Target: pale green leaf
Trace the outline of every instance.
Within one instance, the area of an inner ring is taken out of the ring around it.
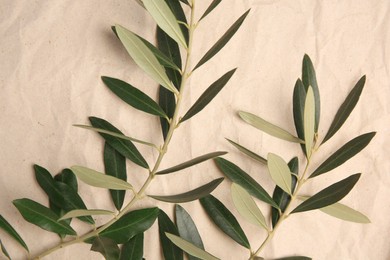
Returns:
[[[204,260],[218,260],[220,259],[203,250],[194,245],[178,236],[169,233],[165,233],[166,235],[173,243],[184,251],[191,255]]]
[[[112,176],[106,175],[97,171],[81,166],[73,166],[71,168],[75,175],[81,180],[87,184],[96,187],[111,189],[116,190],[120,190],[133,189],[132,185],[127,182]]]
[[[247,191],[239,185],[235,183],[232,183],[231,189],[232,199],[233,197],[233,202],[238,211],[246,220],[255,225],[268,230],[268,228],[264,216],[256,204],[253,199]]]
[[[305,141],[306,153],[307,159],[311,157],[312,150],[314,138],[315,128],[315,102],[314,95],[312,87],[309,86],[307,93],[305,102],[304,115],[304,131]]]
[[[267,159],[268,163],[267,163],[269,174],[270,172],[271,177],[275,183],[277,185],[287,193],[291,195],[291,187],[292,179],[291,175],[290,170],[287,164],[282,158],[275,154],[271,153],[269,153]]]
[[[114,212],[107,210],[93,209],[85,210],[81,209],[77,209],[68,212],[62,216],[59,220],[59,221],[62,220],[77,217],[84,216],[103,215],[114,215]]]
[[[239,111],[239,116],[246,122],[258,129],[268,134],[287,141],[299,143],[304,143],[304,141],[294,136],[285,130],[253,114],[247,112],[241,111]]]

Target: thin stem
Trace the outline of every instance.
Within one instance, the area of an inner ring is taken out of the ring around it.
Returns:
[[[182,79],[180,87],[180,90],[176,96],[177,98],[176,106],[173,117],[172,117],[167,135],[163,145],[159,150],[159,154],[153,168],[149,173],[148,177],[138,192],[134,191],[134,195],[131,200],[123,209],[118,212],[118,214],[104,225],[81,236],[66,242],[63,242],[41,253],[31,259],[40,259],[62,248],[64,248],[74,244],[81,243],[88,239],[96,236],[113,224],[129,211],[136,202],[144,198],[145,192],[152,181],[153,180],[168,149],[169,144],[172,138],[173,134],[179,123],[179,112],[183,93],[187,81],[190,76],[191,72],[189,68],[190,66],[190,57],[192,49],[193,36],[196,26],[194,20],[194,10],[195,0],[193,0],[191,6],[191,14],[189,30],[189,42],[186,55],[185,65],[182,74]]]

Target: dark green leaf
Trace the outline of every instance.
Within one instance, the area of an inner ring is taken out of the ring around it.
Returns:
[[[214,0],[209,6],[206,10],[202,16],[199,20],[199,21],[206,17],[209,13],[217,7],[222,0]]]
[[[159,104],[168,116],[170,118],[172,118],[176,106],[176,102],[174,94],[167,90],[163,87],[159,86]],[[160,122],[163,136],[164,140],[165,140],[169,130],[170,125],[169,121],[165,118],[160,117]]]
[[[8,253],[2,241],[1,240],[0,238],[0,248],[3,254],[9,259],[11,259],[11,258]]]
[[[187,44],[188,46],[189,38],[189,34],[187,26],[183,25],[186,24],[187,24],[187,20],[185,14],[179,1],[175,0],[165,0],[165,2],[166,2],[173,13],[177,20],[178,21],[183,23],[179,23],[179,25],[181,29]]]
[[[200,199],[201,204],[205,210],[208,215],[217,226],[226,234],[239,244],[249,249],[250,249],[250,245],[248,240],[244,232],[233,214],[217,199],[211,195],[210,195]]]
[[[311,174],[309,178],[317,176],[327,172],[341,165],[348,160],[354,156],[367,146],[375,135],[375,132],[371,132],[359,136],[353,139],[344,145],[334,153],[324,162]]]
[[[276,260],[310,260],[313,258],[302,256],[293,256],[291,257],[287,257],[275,259]]]
[[[306,90],[300,78],[296,82],[294,89],[293,98],[293,108],[294,122],[297,134],[299,139],[304,140],[304,109],[306,97]],[[305,155],[306,155],[306,151],[305,144],[301,144],[302,149]]]
[[[133,107],[144,112],[162,117],[167,117],[167,116],[160,106],[152,99],[144,93],[138,89],[123,81],[118,79],[103,76],[102,79],[106,86],[120,98],[128,104]]]
[[[218,167],[222,172],[226,176],[233,182],[238,184],[249,192],[250,194],[258,199],[267,203],[274,207],[278,208],[277,204],[273,200],[269,195],[262,187],[259,183],[258,183],[250,176],[236,165],[229,161],[225,159],[221,158],[216,158],[215,161]]]
[[[222,182],[224,178],[219,178],[210,182],[195,189],[181,194],[166,196],[148,195],[148,196],[161,201],[175,203],[182,203],[191,201],[196,200],[208,195],[209,194]]]
[[[356,84],[338,110],[326,135],[322,143],[324,143],[328,140],[337,132],[347,119],[356,105],[362,92],[366,80],[366,76],[363,76]]]
[[[67,224],[62,221],[57,221],[59,217],[52,211],[48,208],[36,202],[26,198],[21,199],[13,200],[13,203],[20,213],[24,219],[28,222],[38,226],[43,229],[54,233],[61,234],[76,235],[76,232]]]
[[[273,193],[273,200],[276,202],[280,209],[282,213],[284,212],[291,199],[291,196],[282,190],[280,187],[276,186]],[[293,157],[288,164],[291,173],[295,173],[290,176],[292,177],[292,184],[291,188],[292,192],[293,193],[295,189],[297,181],[297,177],[294,174],[298,174],[299,170],[299,161],[297,157]],[[271,216],[273,228],[275,226],[278,221],[280,217],[280,214],[278,209],[272,208],[271,211]]]
[[[144,233],[140,233],[132,238],[128,242],[124,243],[122,248],[119,260],[130,260],[128,259],[135,260],[142,260],[143,258],[144,237]]]
[[[248,149],[233,141],[229,139],[227,139],[228,141],[240,151],[251,158],[261,163],[266,165],[267,164],[267,160],[259,155]]]
[[[78,191],[78,185],[77,178],[73,172],[69,169],[64,169],[61,173],[57,174],[54,178],[54,180],[65,183],[66,184],[76,192]]]
[[[248,10],[240,17],[237,20],[225,33],[209,50],[201,59],[194,68],[193,70],[197,69],[199,67],[209,60],[210,59],[222,49],[233,36],[237,31],[242,24],[248,14],[250,10]]]
[[[59,208],[64,210],[65,212],[76,209],[87,209],[83,201],[76,191],[65,183],[63,182],[55,181],[49,172],[44,168],[38,165],[34,165],[35,176],[37,181],[39,185],[49,197],[49,200]],[[87,223],[91,224],[95,223],[92,217],[87,216],[85,217],[79,217],[79,219]]]
[[[118,178],[122,180],[127,181],[126,162],[125,157],[118,152],[114,149],[106,142],[104,149],[104,157],[105,173],[114,177]],[[110,190],[111,197],[114,204],[117,210],[119,210],[122,208],[126,191],[127,190]]]
[[[162,246],[164,258],[167,259],[178,260],[183,259],[183,251],[174,244],[166,237],[165,232],[171,233],[177,235],[179,235],[177,228],[164,211],[160,210],[160,212],[158,218],[159,234],[160,242]]]
[[[186,0],[179,0],[182,2],[186,4],[186,5],[190,5],[188,1]]]
[[[146,209],[135,210],[130,212],[123,216],[113,224],[109,227],[101,232],[100,235],[106,237],[113,239],[116,243],[120,244],[125,243],[138,234],[142,233],[151,227],[157,217],[159,213],[159,208],[144,208]]]
[[[204,251],[204,246],[202,240],[195,224],[191,217],[184,208],[179,205],[175,205],[176,224],[179,233],[182,238],[190,242],[199,248],[203,249]],[[189,260],[196,260],[199,259],[193,256],[189,255],[188,255]]]
[[[100,133],[100,134],[106,141],[109,144],[116,150],[124,156],[129,159],[136,164],[144,168],[149,169],[149,167],[147,163],[143,157],[138,150],[131,141],[111,136],[106,134]],[[124,134],[111,124],[105,120],[95,117],[88,117],[93,127],[99,128],[121,134]]]
[[[198,99],[186,113],[180,121],[181,122],[183,122],[188,119],[200,112],[203,108],[205,108],[210,101],[219,93],[233,75],[236,69],[234,69],[226,73],[216,81],[207,88],[206,90]]]
[[[307,93],[309,86],[311,86],[313,90],[315,102],[315,131],[317,134],[320,117],[320,95],[315,72],[314,67],[310,58],[307,54],[305,54],[303,59],[302,70],[302,81],[306,91]]]
[[[214,153],[209,153],[195,158],[193,159],[180,164],[158,172],[157,171],[156,175],[161,175],[170,173],[178,171],[192,166],[203,162],[210,159],[226,154],[228,152],[212,152]]]
[[[359,179],[361,174],[359,173],[350,176],[324,189],[306,200],[296,207],[291,213],[295,213],[307,211],[322,208],[328,206],[337,202],[346,196],[352,189]]]
[[[120,250],[117,244],[111,239],[104,237],[99,237],[99,236],[94,239],[91,249],[91,251],[93,251],[98,252],[102,254],[106,260],[116,260],[119,258]]]
[[[0,228],[6,232],[8,234],[23,247],[28,251],[29,251],[28,247],[16,230],[12,227],[6,219],[1,215],[0,216]]]

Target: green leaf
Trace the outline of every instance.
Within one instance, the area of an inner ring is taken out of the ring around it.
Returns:
[[[354,156],[367,146],[375,135],[375,132],[371,132],[359,136],[353,139],[344,145],[334,153],[327,159],[311,174],[309,178],[311,178],[322,174],[332,170],[337,167],[341,165],[348,160]]]
[[[98,252],[102,254],[106,260],[116,260],[119,258],[120,250],[117,244],[111,239],[104,237],[97,236],[94,240],[92,245],[91,250],[92,251]]]
[[[306,90],[300,78],[296,82],[294,89],[293,98],[293,110],[294,122],[297,134],[299,139],[304,140],[304,112],[306,96]],[[302,149],[306,156],[306,151],[305,144],[301,144]]]
[[[1,240],[0,238],[0,248],[3,254],[9,259],[11,259],[11,258],[8,253],[2,241]]]
[[[44,168],[38,165],[34,165],[35,176],[37,181],[40,186],[48,196],[50,201],[58,207],[66,212],[75,209],[86,209],[86,205],[84,203],[82,199],[76,191],[64,182],[55,181],[49,172]],[[90,217],[80,217],[80,220],[90,224],[95,224],[94,220]]]
[[[240,111],[238,113],[241,118],[246,122],[256,128],[268,134],[286,141],[294,142],[299,143],[303,143],[304,141],[294,136],[285,130],[277,126],[272,124],[257,116],[248,112]]]
[[[0,216],[0,228],[6,232],[9,235],[23,247],[24,247],[27,252],[29,252],[29,251],[28,247],[24,241],[18,233],[9,223],[1,214]]]
[[[105,140],[108,143],[116,150],[124,156],[129,159],[136,164],[144,168],[149,169],[149,167],[147,163],[143,157],[138,150],[131,141],[127,140],[123,140],[123,139],[106,134],[100,132],[100,134]],[[88,117],[93,127],[99,128],[120,134],[124,134],[108,122],[102,119],[95,117]]]
[[[18,210],[22,216],[26,221],[35,225],[45,230],[59,234],[77,235],[75,231],[67,224],[62,221],[58,222],[59,216],[52,211],[48,208],[36,202],[26,198],[21,199],[13,200],[13,203]]]
[[[294,213],[307,211],[322,208],[333,204],[337,202],[346,196],[352,189],[359,179],[361,174],[355,174],[348,177],[324,189],[303,202],[294,209],[291,213]]]
[[[187,44],[183,34],[174,14],[173,14],[171,10],[165,1],[143,0],[144,5],[147,10],[161,29],[173,39],[185,48],[187,48]]]
[[[66,184],[76,192],[78,191],[78,184],[77,179],[73,172],[69,169],[63,169],[62,172],[56,175],[55,174],[54,180],[65,183]]]
[[[222,89],[227,83],[234,73],[236,69],[233,69],[225,74],[209,86],[205,91],[185,114],[180,121],[180,122],[184,122],[198,113],[208,105],[211,101]]]
[[[172,84],[166,75],[164,67],[160,64],[158,60],[153,53],[135,34],[130,31],[119,25],[115,26],[119,38],[129,54],[133,59],[136,64],[142,69],[154,80],[169,90],[175,93],[178,93],[176,89]]]
[[[272,226],[274,227],[279,220],[281,211],[283,213],[291,200],[291,196],[282,190],[280,187],[276,186],[274,190],[272,198],[276,202],[280,209],[280,211],[278,209],[274,208],[271,209],[271,214]],[[299,167],[298,165],[299,161],[297,157],[293,157],[288,164],[289,169],[291,173],[291,177],[292,181],[291,189],[292,193],[294,192],[296,185],[297,181],[297,177],[294,175],[297,175],[299,171]]]
[[[307,93],[305,102],[304,117],[304,130],[305,142],[306,154],[307,158],[310,158],[312,152],[315,133],[315,102],[314,98],[313,89],[309,86]]]
[[[293,256],[291,257],[286,257],[275,259],[276,260],[312,260],[312,258],[303,256]]]
[[[118,132],[108,131],[110,130],[105,130],[101,128],[97,128],[86,125],[82,125],[76,124],[77,125],[72,125],[76,127],[77,127],[94,131],[100,133],[105,134],[109,136],[116,137],[120,139],[131,141],[139,143],[156,148],[159,148],[154,144],[137,139],[120,134]]]
[[[132,238],[137,235],[149,229],[155,221],[159,213],[159,208],[143,208],[145,209],[135,210],[130,212],[126,214],[109,227],[101,232],[100,235],[106,237],[113,239],[116,243],[121,244],[128,242]]]
[[[318,131],[318,128],[320,116],[320,98],[319,89],[317,83],[314,67],[310,58],[307,54],[305,54],[303,59],[302,70],[302,81],[306,91],[307,93],[310,85],[312,87],[314,96],[315,104],[315,133],[319,132]]]
[[[105,174],[115,177],[124,181],[127,181],[127,177],[126,164],[125,157],[118,152],[113,148],[106,142],[104,148],[104,156]],[[125,196],[126,190],[115,190],[111,189],[110,194],[113,202],[115,206],[118,211],[122,208]]]
[[[220,156],[225,154],[228,152],[212,152],[214,153],[209,153],[195,158],[193,159],[180,164],[158,172],[157,171],[156,175],[161,175],[170,173],[178,171],[192,166],[214,158],[218,156]]]
[[[233,146],[246,155],[255,160],[261,163],[266,165],[267,164],[267,160],[259,155],[248,149],[233,141],[229,139],[227,139]]]
[[[245,219],[251,223],[267,230],[268,228],[264,217],[262,213],[250,195],[246,190],[236,183],[232,183],[231,190],[234,205],[238,211]]]
[[[158,217],[158,221],[159,233],[160,243],[162,247],[164,258],[164,259],[181,260],[183,259],[183,251],[174,244],[167,238],[165,234],[167,233],[171,233],[177,235],[179,235],[177,228],[164,211],[160,210],[159,216]]]
[[[200,199],[201,204],[205,210],[208,215],[217,226],[226,234],[239,244],[249,249],[250,249],[250,245],[248,240],[244,232],[236,219],[232,213],[216,198],[210,195]]]
[[[267,159],[268,163],[267,163],[269,174],[270,172],[271,177],[275,183],[277,185],[284,190],[287,194],[292,194],[291,188],[292,184],[292,179],[291,175],[290,170],[287,164],[282,158],[275,154],[271,153],[269,153]]]
[[[176,226],[181,237],[187,241],[188,241],[193,244],[199,248],[204,250],[204,246],[202,240],[195,224],[191,217],[184,208],[179,205],[175,205]],[[189,255],[189,260],[196,260],[199,259],[190,255]]]
[[[167,116],[160,106],[152,99],[147,95],[138,89],[127,83],[121,80],[109,77],[102,76],[102,79],[106,86],[120,98],[128,104],[133,107],[144,112],[154,115],[167,118]]]
[[[273,200],[269,195],[262,187],[259,183],[258,183],[250,176],[236,165],[229,161],[225,159],[221,158],[216,158],[215,161],[218,167],[226,177],[227,177],[233,182],[238,184],[242,187],[246,189],[250,194],[258,199],[267,203],[276,208],[278,208],[277,204]]]
[[[214,0],[209,6],[199,20],[199,21],[203,19],[204,18],[220,4],[222,0]]]
[[[85,183],[92,186],[97,187],[111,189],[120,190],[133,189],[132,185],[127,182],[115,177],[108,175],[106,175],[102,173],[86,167],[80,166],[72,166],[71,168],[77,177]]]
[[[164,88],[160,86],[159,89],[159,104],[168,116],[170,118],[174,117],[173,116],[174,111],[176,107],[176,100],[173,93],[172,93],[168,91]],[[165,118],[160,117],[160,121],[162,132],[162,134],[165,141],[166,138],[169,130],[170,124],[169,120]]]
[[[148,195],[148,196],[161,201],[173,203],[182,203],[191,201],[196,200],[208,195],[209,194],[222,182],[224,178],[219,178],[212,181],[193,190],[183,193],[175,195],[166,196],[152,195]]]
[[[58,219],[59,221],[62,220],[77,217],[84,216],[103,215],[114,215],[114,212],[108,210],[92,209],[77,209],[68,212]]]
[[[193,71],[195,70],[206,62],[219,52],[228,42],[233,36],[237,31],[242,24],[248,14],[250,10],[248,10],[240,17],[237,20],[225,33],[209,50],[201,59],[194,68]]]
[[[366,81],[366,76],[363,76],[356,84],[338,110],[336,114],[322,143],[324,143],[332,137],[341,127],[347,119],[356,105],[359,99]]]
[[[127,242],[123,244],[119,260],[130,260],[128,259],[135,260],[142,260],[143,258],[144,237],[144,233],[138,233],[140,234],[136,235],[131,239]]]
[[[171,10],[175,17],[178,22],[181,29],[184,37],[188,47],[189,39],[189,31],[188,27],[189,27],[184,11],[179,1],[175,0],[165,0],[165,1]],[[177,45],[176,41],[175,42]]]
[[[172,234],[166,233],[166,236],[176,245],[184,251],[191,255],[204,260],[219,260],[219,258],[217,258],[209,253],[201,249],[189,242],[185,240],[178,236]]]

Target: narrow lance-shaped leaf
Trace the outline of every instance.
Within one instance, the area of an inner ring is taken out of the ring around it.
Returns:
[[[116,25],[115,27],[119,37],[124,46],[129,54],[133,59],[138,66],[142,69],[154,80],[172,92],[177,93],[177,91],[168,78],[163,67],[153,53],[135,34],[130,31],[119,25]]]
[[[355,185],[359,179],[361,174],[355,174],[348,177],[324,189],[306,200],[296,207],[291,213],[295,213],[307,211],[322,208],[333,204],[337,202],[346,196],[352,189]]]
[[[159,213],[159,208],[143,208],[145,209],[135,210],[130,212],[126,214],[109,227],[101,232],[100,235],[106,237],[113,239],[116,243],[121,244],[125,243],[135,236],[149,229],[155,221]]]
[[[306,96],[306,90],[300,78],[296,82],[294,89],[293,98],[293,112],[294,122],[297,134],[299,139],[304,140],[304,111]],[[301,144],[302,149],[306,156],[306,151],[305,144]]]
[[[336,114],[322,143],[324,143],[328,140],[337,132],[347,119],[356,105],[359,99],[366,81],[366,76],[363,76],[356,84],[338,110]]]
[[[199,248],[204,250],[204,246],[201,238],[197,228],[194,222],[191,217],[185,209],[179,205],[175,205],[175,210],[176,224],[180,237],[193,244]],[[189,260],[196,260],[199,259],[190,255],[189,255]]]
[[[251,113],[242,111],[237,112],[241,118],[246,122],[256,128],[268,134],[281,139],[287,141],[299,143],[303,143],[304,141],[294,136],[290,133],[283,129],[275,125],[270,123],[259,117]]]
[[[100,134],[105,140],[107,142],[116,150],[124,156],[129,159],[136,164],[144,168],[149,169],[149,167],[147,163],[143,157],[138,150],[131,141],[127,140],[123,140],[122,138],[114,137],[108,134],[100,133]],[[105,120],[95,117],[88,117],[93,127],[102,129],[106,130],[120,134],[124,134],[111,124]]]
[[[204,260],[218,260],[220,259],[203,250],[194,245],[178,236],[172,234],[166,233],[166,236],[176,245],[184,251],[191,255]]]
[[[310,58],[307,54],[305,54],[303,59],[302,70],[302,81],[306,91],[307,93],[310,85],[312,87],[314,96],[315,104],[315,125],[314,130],[317,134],[320,117],[320,95],[315,72],[314,67]]]
[[[166,237],[166,232],[177,235],[179,235],[178,231],[176,227],[169,217],[168,217],[166,213],[161,210],[160,211],[158,218],[159,237],[163,252],[164,258],[164,259],[181,260],[183,259],[183,251],[179,248]]]
[[[268,230],[268,228],[264,217],[262,213],[248,192],[238,184],[233,183],[231,187],[231,192],[234,204],[239,213],[248,221],[253,224],[264,229]]]
[[[141,233],[135,236],[127,242],[123,244],[121,251],[119,260],[130,260],[128,259],[135,260],[142,260],[143,258],[144,239],[144,235],[145,234]]]
[[[322,174],[332,170],[337,167],[341,165],[348,160],[354,156],[367,146],[375,135],[375,132],[371,132],[359,136],[353,139],[344,145],[340,148],[327,159],[311,174],[309,178],[311,178]]]
[[[108,175],[115,177],[124,181],[127,181],[127,174],[125,157],[118,152],[114,149],[106,142],[104,148],[104,154],[103,152],[104,157],[105,173]],[[122,208],[125,196],[126,190],[117,190],[111,189],[110,194],[113,202],[117,210],[119,210]]]
[[[237,31],[242,24],[248,14],[250,10],[248,10],[240,17],[237,20],[225,33],[209,50],[201,59],[194,68],[193,70],[194,70],[201,66],[215,55],[224,47]]]
[[[206,17],[209,14],[220,4],[222,0],[213,0],[213,1],[206,10],[199,20],[199,21]]]
[[[267,159],[268,163],[267,163],[269,174],[270,172],[271,177],[275,183],[277,185],[284,190],[287,194],[292,194],[291,188],[292,180],[290,170],[287,164],[282,158],[275,154],[271,153],[269,153]]]
[[[9,223],[1,214],[0,217],[0,228],[6,232],[9,235],[23,247],[24,247],[26,251],[29,251],[28,247],[24,241],[18,233]]]
[[[312,152],[315,133],[315,103],[313,91],[311,87],[309,86],[307,93],[305,102],[304,117],[304,130],[305,142],[306,154],[307,158],[310,158]]]
[[[180,164],[158,172],[157,171],[156,175],[161,175],[170,173],[178,171],[192,166],[214,158],[225,154],[228,152],[212,152],[214,153],[209,153],[195,158],[193,159]]]
[[[233,182],[238,184],[242,187],[246,189],[250,194],[258,199],[267,203],[276,208],[278,208],[277,204],[273,200],[269,195],[262,187],[259,183],[258,183],[250,176],[244,171],[236,165],[229,161],[225,159],[221,158],[214,159],[214,160],[219,168],[225,176],[229,178]]]
[[[101,237],[99,236],[95,238],[91,247],[91,251],[93,251],[98,252],[102,254],[106,260],[116,260],[118,259],[120,254],[120,250],[117,244],[111,239],[105,237]]]
[[[227,139],[233,146],[246,155],[255,160],[261,163],[266,165],[267,164],[267,160],[254,152],[233,141],[229,139]]]
[[[144,5],[159,27],[173,39],[185,48],[187,48],[187,44],[183,34],[179,25],[174,15],[169,7],[165,1],[143,0]]]
[[[120,98],[128,104],[133,107],[144,112],[154,115],[167,118],[167,116],[160,106],[152,99],[147,95],[138,89],[127,83],[121,80],[109,77],[102,77],[103,81],[108,88]]]
[[[219,178],[212,181],[193,190],[183,193],[175,195],[166,196],[154,195],[148,195],[148,196],[161,201],[173,203],[182,203],[191,201],[196,200],[208,195],[209,194],[222,182],[224,178]]]
[[[108,175],[106,175],[102,173],[86,167],[80,166],[72,166],[71,168],[72,170],[78,178],[87,184],[96,187],[111,189],[120,190],[133,189],[132,185],[129,183],[118,178]]]
[[[303,256],[292,256],[290,257],[286,257],[275,259],[276,260],[312,260],[312,258]]]
[[[21,199],[13,200],[13,203],[18,210],[22,216],[26,221],[35,225],[45,230],[59,234],[76,235],[76,232],[67,224],[62,221],[57,222],[59,216],[52,211],[48,208],[36,202],[26,198]]]
[[[182,6],[179,1],[165,0],[165,1],[171,10],[180,26],[181,30],[186,41],[187,46],[188,46],[189,40],[189,31],[188,27],[189,27],[186,16],[182,7]]]
[[[84,216],[103,215],[114,215],[114,212],[108,210],[92,209],[87,210],[81,209],[77,209],[68,212],[58,219],[61,220],[77,217]]]
[[[0,248],[2,253],[9,259],[11,259],[11,258],[2,241],[1,240],[0,238]]]
[[[180,122],[184,122],[198,113],[208,105],[211,101],[222,89],[227,83],[233,75],[236,70],[237,69],[233,69],[222,76],[216,81],[209,86],[205,91],[185,114],[180,121]]]
[[[199,200],[202,206],[205,210],[208,215],[215,224],[226,234],[239,244],[246,248],[250,249],[250,245],[248,240],[244,232],[235,217],[218,199],[211,195],[209,195]]]

